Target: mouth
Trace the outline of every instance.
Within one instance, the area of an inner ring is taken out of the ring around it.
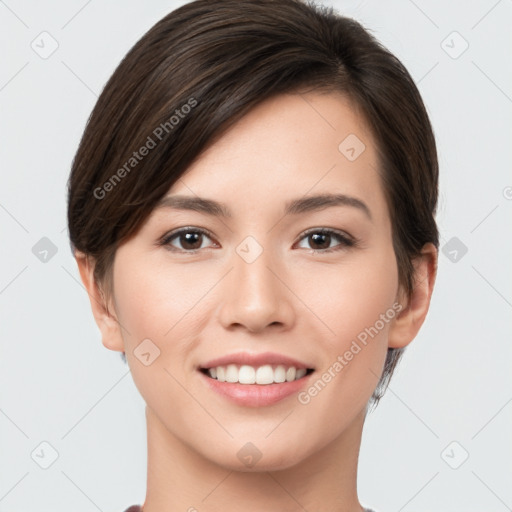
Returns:
[[[201,379],[210,390],[238,406],[245,407],[265,407],[270,406],[295,395],[308,385],[309,377],[315,370],[311,364],[287,355],[270,352],[259,353],[237,352],[204,362],[195,368],[202,374]]]
[[[227,383],[247,385],[265,385],[278,384],[296,381],[304,378],[313,373],[314,368],[298,368],[294,366],[276,365],[267,364],[259,366],[229,364],[205,368],[198,368],[202,373],[211,379]]]

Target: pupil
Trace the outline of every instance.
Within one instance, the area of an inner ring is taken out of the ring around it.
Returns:
[[[326,234],[317,233],[315,234],[310,235],[310,237],[314,242],[317,246],[320,240],[318,239],[324,239],[324,246],[326,242],[327,239],[327,248],[330,244],[330,235]],[[321,247],[324,248],[326,247]]]

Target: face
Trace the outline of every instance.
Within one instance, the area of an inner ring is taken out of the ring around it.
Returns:
[[[121,326],[124,347],[133,378],[153,417],[166,434],[215,464],[238,469],[244,468],[243,450],[262,454],[257,469],[283,469],[306,459],[343,437],[361,416],[382,372],[394,319],[401,306],[397,303],[398,275],[392,243],[390,218],[378,172],[376,145],[364,123],[342,95],[311,93],[304,95],[280,95],[257,106],[194,162],[135,236],[117,250],[113,271],[114,312]],[[222,378],[252,383],[256,378],[260,384],[221,382]],[[218,205],[199,203],[199,199],[214,201]]]

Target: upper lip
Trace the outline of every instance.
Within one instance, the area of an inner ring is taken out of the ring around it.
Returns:
[[[200,369],[208,369],[231,364],[242,365],[248,365],[256,368],[265,365],[281,365],[289,367],[293,366],[297,369],[303,368],[306,369],[311,369],[313,367],[288,356],[276,353],[268,352],[257,354],[253,354],[245,352],[239,352],[213,359],[199,366]]]

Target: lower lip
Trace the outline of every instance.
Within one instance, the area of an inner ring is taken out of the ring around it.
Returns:
[[[292,395],[296,394],[305,386],[313,372],[297,380],[289,382],[269,384],[267,385],[230,383],[226,382],[221,382],[206,375],[200,371],[199,372],[206,384],[214,391],[227,398],[239,405],[247,407],[260,407],[274,404]]]

